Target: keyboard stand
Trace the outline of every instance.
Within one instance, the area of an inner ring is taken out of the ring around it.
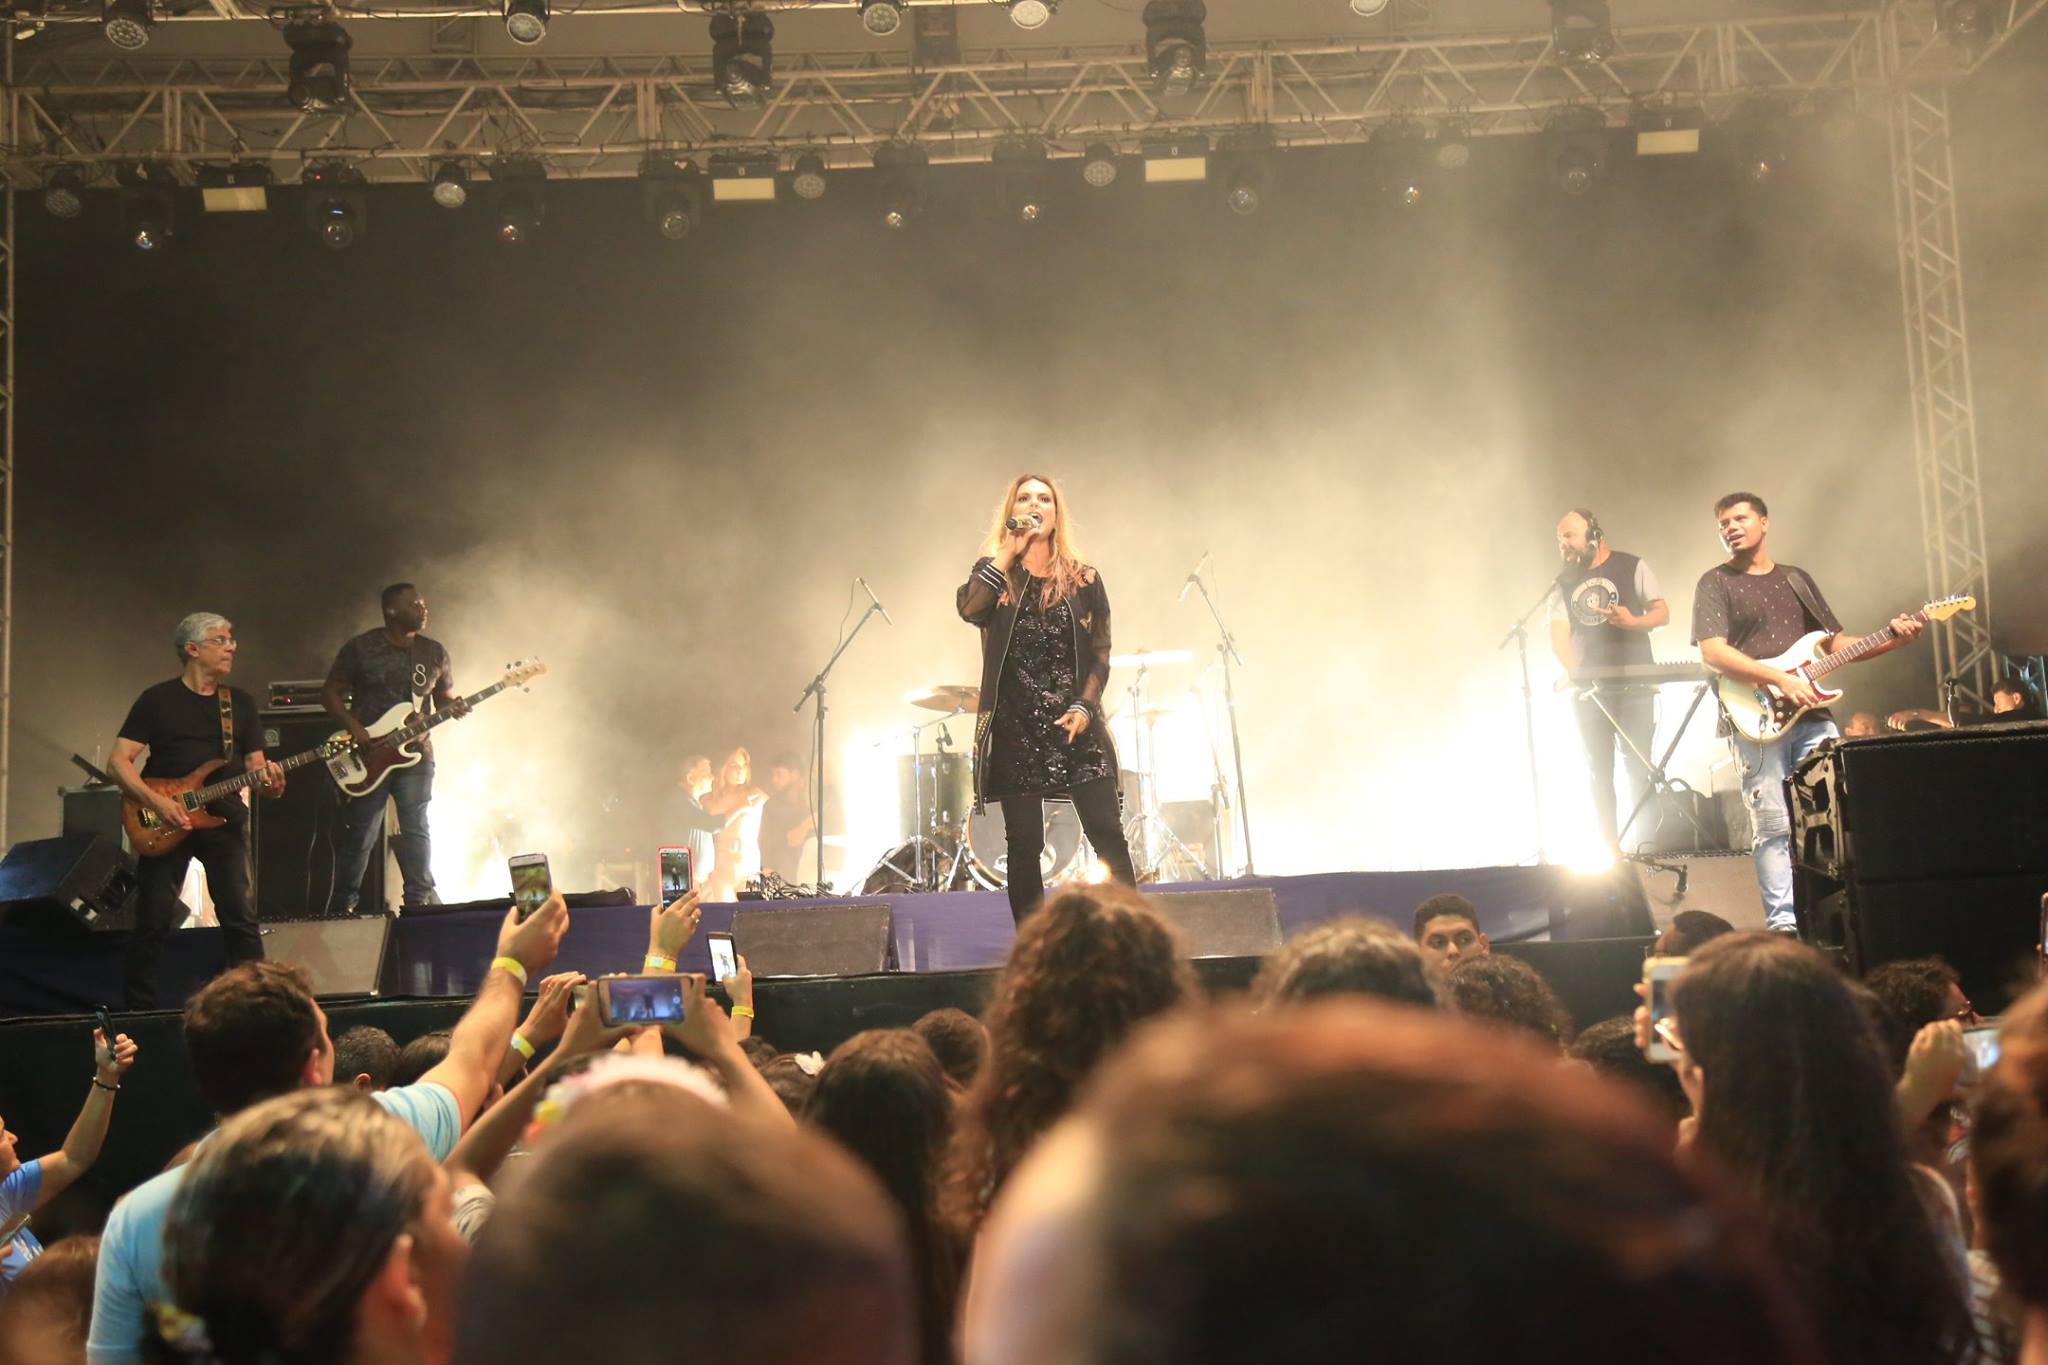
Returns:
[[[1627,818],[1616,831],[1616,846],[1622,846],[1624,837],[1653,797],[1681,790],[1693,790],[1686,784],[1669,777],[1667,770],[1670,761],[1693,718],[1714,686],[1713,678],[1700,682],[1678,727],[1674,730],[1661,755],[1655,759],[1637,747],[1606,705],[1601,684],[1595,683],[1583,689],[1581,695],[1595,703],[1623,744],[1648,771],[1648,783]],[[1708,835],[1688,806],[1681,804],[1678,809],[1695,831],[1695,848],[1703,847]]]

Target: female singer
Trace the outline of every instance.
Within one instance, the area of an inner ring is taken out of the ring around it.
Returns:
[[[738,891],[760,877],[759,830],[767,795],[752,783],[751,754],[744,746],[732,750],[721,765],[714,787],[700,799],[702,808],[709,815],[726,817],[725,826],[714,835],[714,858],[710,876],[703,879],[702,899],[721,903],[736,899]]]
[[[1042,900],[1043,800],[1070,799],[1092,847],[1118,882],[1132,886],[1136,879],[1120,820],[1115,749],[1100,706],[1109,671],[1111,647],[1109,604],[1099,573],[1078,559],[1063,497],[1052,479],[1025,474],[1012,482],[997,510],[982,556],[956,595],[959,615],[981,632],[983,659],[974,769],[976,801],[1000,801],[1007,839],[1007,891],[1015,920],[1021,921]]]

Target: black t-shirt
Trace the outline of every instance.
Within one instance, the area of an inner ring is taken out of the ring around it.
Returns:
[[[341,681],[352,693],[351,713],[366,724],[374,722],[393,706],[403,704],[420,710],[418,699],[436,693],[444,684],[452,691],[452,674],[447,650],[429,637],[416,636],[408,648],[394,645],[381,627],[350,639],[339,651],[328,676]],[[430,744],[422,740],[422,752],[431,754]]]
[[[183,778],[208,761],[224,756],[218,696],[194,693],[179,677],[146,688],[135,701],[119,730],[119,737],[147,746],[148,756],[140,774],[146,778]],[[250,695],[234,688],[222,688],[231,696],[237,756],[225,773],[232,776],[243,770],[247,754],[262,751],[263,741],[256,704]],[[239,798],[228,798],[212,804],[209,809],[234,821],[243,818],[247,808]]]
[[[809,846],[808,841],[794,849],[789,845],[788,834],[808,819],[808,792],[800,791],[785,797],[772,794],[764,807],[759,839],[762,863],[765,868],[789,880],[796,881]]]
[[[1691,636],[1695,645],[1707,638],[1724,638],[1730,646],[1754,659],[1765,660],[1785,652],[1804,635],[1817,629],[1836,633],[1843,629],[1811,577],[1793,566],[1778,563],[1765,575],[1746,574],[1727,563],[1708,570],[1698,581],[1694,599]],[[1809,611],[1801,601],[1788,575],[1799,573],[1819,614]]]

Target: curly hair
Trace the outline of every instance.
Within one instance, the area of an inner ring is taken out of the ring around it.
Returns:
[[[1453,1007],[1468,1016],[1522,1029],[1557,1049],[1571,1042],[1573,1030],[1569,1013],[1540,973],[1517,958],[1499,953],[1461,961],[1449,972],[1446,983]]]
[[[1029,1148],[1069,1108],[1080,1085],[1139,1022],[1172,1009],[1195,995],[1194,977],[1173,927],[1133,891],[1112,884],[1065,890],[1023,921],[987,1013],[991,1054],[965,1099],[955,1131],[943,1199],[949,1218],[965,1233],[977,1228],[993,1197]]]
[[[1417,944],[1386,923],[1358,916],[1349,916],[1317,925],[1300,934],[1264,961],[1250,991],[1262,1005],[1285,1001],[1296,1002],[1336,995],[1361,994],[1427,1007],[1444,1005],[1442,984]]]
[[[1888,962],[1869,971],[1863,982],[1881,1007],[1885,1040],[1895,1074],[1903,1069],[1913,1038],[1924,1025],[1954,1016],[1948,1000],[1951,988],[1960,989],[1960,979],[1955,969],[1939,956]]]

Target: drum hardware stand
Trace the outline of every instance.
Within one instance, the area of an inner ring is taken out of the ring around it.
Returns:
[[[1514,642],[1518,649],[1525,722],[1525,737],[1535,823],[1538,865],[1548,862],[1539,771],[1533,719],[1533,691],[1529,674],[1527,625],[1528,619],[1546,604],[1555,588],[1555,584],[1547,584],[1541,595],[1514,623],[1497,647],[1497,651]]]
[[[806,702],[815,699],[813,730],[813,835],[815,880],[821,885],[825,882],[823,871],[823,799],[826,758],[825,742],[827,706],[827,681],[833,668],[870,618],[881,611],[880,605],[869,592],[870,604],[852,631],[843,638],[819,672],[805,689],[791,709],[793,713],[800,712]]]
[[[1215,601],[1202,577],[1195,574],[1193,581],[1214,619],[1219,637],[1216,649],[1223,666],[1225,705],[1229,722],[1238,796],[1237,813],[1244,840],[1244,876],[1255,875],[1247,796],[1245,784],[1240,733],[1231,669],[1232,660],[1242,667],[1243,660]]]
[[[1156,761],[1156,742],[1153,732],[1155,720],[1144,715],[1142,690],[1148,667],[1140,664],[1127,693],[1130,699],[1134,743],[1139,751],[1135,771],[1138,788],[1137,810],[1131,815],[1125,830],[1126,839],[1133,852],[1134,860],[1143,859],[1143,870],[1156,876],[1160,868],[1176,852],[1189,863],[1201,868],[1201,862],[1165,821],[1159,810],[1153,766]],[[1163,834],[1163,846],[1157,858],[1152,853],[1154,833]]]
[[[1714,686],[1712,678],[1699,683],[1687,709],[1660,756],[1654,759],[1637,747],[1623,730],[1603,700],[1600,685],[1595,683],[1581,690],[1580,695],[1595,702],[1627,749],[1647,768],[1649,780],[1627,818],[1619,827],[1616,834],[1617,847],[1652,798],[1680,790],[1693,791],[1689,785],[1669,777],[1667,767],[1679,743],[1701,705]],[[1706,833],[1687,805],[1679,805],[1679,811],[1694,830],[1696,849],[1706,844]],[[1685,873],[1683,869],[1666,866],[1639,854],[1633,859],[1657,870],[1677,872],[1680,878],[1679,890],[1684,891]]]

